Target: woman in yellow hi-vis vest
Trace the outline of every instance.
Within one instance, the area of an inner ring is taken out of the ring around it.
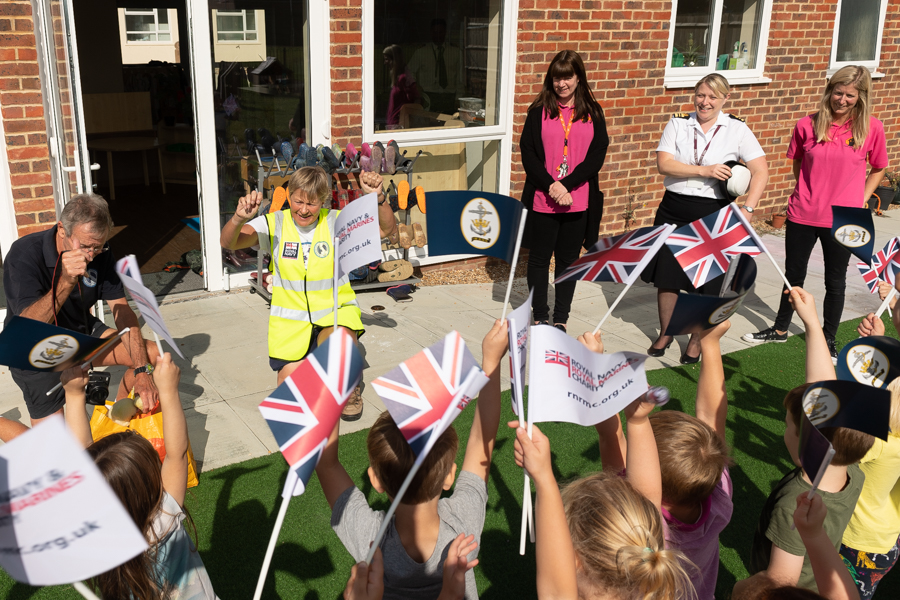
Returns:
[[[297,367],[300,361],[333,331],[333,280],[334,258],[333,237],[334,223],[339,211],[322,208],[331,191],[329,176],[320,167],[304,167],[294,172],[288,183],[289,209],[255,217],[263,197],[257,190],[240,199],[235,214],[224,226],[221,236],[222,248],[236,250],[260,244],[260,251],[271,255],[269,270],[274,277],[268,332],[269,361],[280,385]],[[338,281],[338,325],[348,330],[356,339],[364,333],[360,309],[347,276]],[[361,392],[358,386],[346,404],[341,418],[347,422],[361,418],[363,407]],[[380,202],[382,177],[374,173],[363,173],[359,183],[366,193],[378,192]]]

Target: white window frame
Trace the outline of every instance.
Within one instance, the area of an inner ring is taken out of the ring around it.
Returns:
[[[168,9],[164,8],[160,9],[154,8],[144,9],[126,8],[122,8],[124,36],[124,43],[128,45],[172,45],[177,41],[174,37],[171,19],[169,22],[169,29],[160,33],[159,27],[159,10],[165,11],[168,19]],[[136,16],[154,16],[154,31],[131,31],[127,30],[127,15]],[[156,40],[149,41],[128,39],[128,34],[152,34],[157,36]],[[160,41],[158,36],[161,33],[169,35],[171,39]]]
[[[879,66],[883,37],[887,6],[890,0],[881,0],[881,6],[879,18],[878,35],[876,42],[875,55],[875,59],[870,61],[838,61],[836,56],[839,33],[841,9],[844,0],[838,0],[835,15],[829,65],[826,75],[830,78],[838,70],[844,66],[853,65],[865,66],[870,71],[872,78],[883,78],[884,74],[877,71]]]
[[[215,34],[215,43],[220,44],[260,44],[260,39],[259,30],[258,26],[253,29],[247,29],[247,9],[231,10],[224,10],[218,9],[216,12],[216,19],[214,20]],[[225,40],[219,39],[221,32],[218,27],[218,16],[222,15],[232,17],[237,17],[239,12],[243,23],[243,31],[226,30],[225,33],[231,34],[242,33],[243,39],[238,40]],[[248,33],[256,34],[256,39],[251,40],[245,39]],[[259,24],[259,17],[254,9],[249,9],[254,12],[255,22]]]
[[[774,0],[763,0],[762,20],[760,24],[759,40],[757,54],[756,69],[726,70],[716,71],[715,66],[691,67],[671,67],[674,46],[675,26],[678,4],[678,0],[672,0],[672,5],[664,81],[664,86],[668,88],[685,88],[692,87],[704,76],[716,72],[725,77],[730,85],[735,85],[768,83],[772,80],[764,75],[772,10]],[[712,32],[709,47],[714,49],[718,46],[724,0],[713,0],[713,17]]]
[[[500,0],[502,4],[502,39],[500,49],[499,97],[498,102],[498,124],[479,127],[455,128],[411,131],[395,130],[374,131],[374,62],[376,58],[374,50],[374,2],[363,2],[363,72],[362,76],[363,84],[362,104],[363,110],[363,139],[386,143],[393,139],[401,148],[409,146],[434,145],[462,142],[481,142],[499,140],[500,144],[498,194],[508,194],[510,189],[515,76],[517,57],[517,38],[518,0]]]

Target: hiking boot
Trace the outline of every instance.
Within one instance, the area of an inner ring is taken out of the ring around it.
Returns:
[[[356,421],[361,418],[364,409],[361,386],[357,386],[348,399],[342,411],[341,420],[349,422]]]
[[[742,338],[745,342],[752,343],[777,342],[782,343],[787,341],[787,332],[780,334],[772,327],[753,333],[745,334]]]
[[[830,353],[833,364],[836,366],[838,361],[839,352],[836,348],[836,344],[834,339],[826,338],[826,343]]]

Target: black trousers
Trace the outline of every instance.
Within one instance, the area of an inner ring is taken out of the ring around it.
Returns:
[[[817,240],[821,242],[824,260],[824,280],[826,292],[823,305],[824,333],[827,339],[834,340],[841,317],[845,298],[846,274],[851,254],[849,250],[832,239],[830,228],[812,226],[795,223],[789,220],[786,224],[786,233],[785,246],[786,250],[785,269],[785,276],[792,286],[802,286],[805,280],[809,258]],[[779,309],[774,325],[776,330],[787,331],[793,314],[793,309],[786,294],[781,297]]]
[[[533,225],[533,233],[529,255],[527,274],[528,288],[534,292],[532,307],[534,321],[549,320],[548,293],[550,260],[555,254],[555,277],[559,277],[579,256],[584,238],[587,221],[587,211],[563,214],[543,213],[531,211],[528,216]],[[553,317],[553,323],[567,323],[577,281],[574,280],[555,285],[555,303]]]

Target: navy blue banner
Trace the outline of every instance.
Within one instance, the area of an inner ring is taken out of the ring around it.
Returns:
[[[89,361],[102,352],[112,347],[121,339],[117,336],[105,339],[92,337],[46,323],[18,316],[14,316],[0,334],[0,365],[27,370],[42,371],[60,371]]]
[[[871,211],[867,208],[860,208],[832,206],[833,220],[831,232],[834,239],[866,264],[871,264],[874,248],[874,225]]]
[[[699,333],[715,326],[729,318],[740,308],[746,296],[754,287],[757,271],[754,259],[748,255],[742,254],[736,260],[736,265],[726,273],[726,287],[721,297],[686,293],[679,293],[669,324],[664,335],[670,336]]]
[[[427,192],[427,209],[426,216],[429,256],[457,254],[476,254],[496,257],[511,263],[515,250],[515,246],[524,206],[514,198],[492,193],[472,191]]]
[[[884,336],[870,336],[856,339],[845,345],[840,352],[836,368],[837,378],[841,380],[854,381],[877,388],[884,388],[894,379],[900,376],[900,340]]]
[[[827,427],[843,427],[862,432],[886,440],[890,430],[891,392],[881,389],[874,389],[870,386],[852,381],[831,380],[813,383],[807,390],[803,399],[803,409],[812,424],[819,429]]]

